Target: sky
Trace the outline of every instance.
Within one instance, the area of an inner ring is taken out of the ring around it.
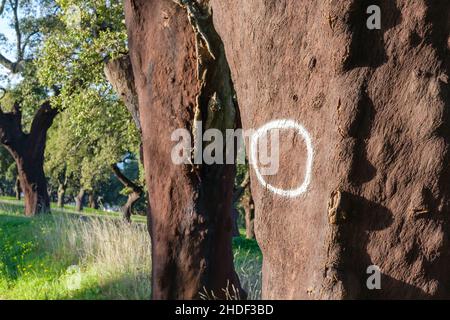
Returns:
[[[13,43],[15,39],[13,30],[9,27],[8,23],[8,19],[5,17],[0,17],[0,33],[4,35],[8,39],[10,43]],[[11,60],[14,60],[14,52],[8,52],[4,48],[0,46],[0,50],[1,54]],[[0,66],[0,76],[10,76],[6,69],[4,67]],[[0,78],[0,87],[2,87],[8,83],[4,80]]]

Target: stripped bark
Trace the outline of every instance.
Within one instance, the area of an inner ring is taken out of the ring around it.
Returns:
[[[126,0],[126,19],[129,37],[130,54],[138,93],[143,140],[144,165],[151,206],[150,211],[149,228],[152,239],[152,259],[153,299],[197,299],[204,293],[222,298],[226,296],[224,290],[245,297],[234,269],[231,242],[232,223],[231,219],[232,197],[235,169],[234,165],[173,165],[171,158],[172,145],[170,138],[173,131],[182,127],[190,130],[194,139],[201,133],[196,121],[203,121],[203,130],[214,128],[222,131],[236,128],[237,111],[229,69],[222,43],[213,26],[212,14],[206,2],[153,0]]]

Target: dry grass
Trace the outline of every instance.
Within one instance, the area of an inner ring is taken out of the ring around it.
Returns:
[[[235,268],[241,282],[242,286],[247,293],[249,300],[261,300],[262,276],[262,259],[259,255],[255,255],[252,251],[249,250],[245,251],[237,247],[234,251]]]
[[[102,289],[102,297],[114,299],[146,299],[150,298],[151,278],[150,240],[144,224],[125,224],[121,220],[105,218],[85,217],[77,217],[60,215],[53,218],[47,225],[48,232],[44,232],[44,243],[48,250],[62,259],[72,259],[74,264],[68,269],[69,281],[74,290],[78,290],[77,286],[83,289],[83,279],[90,283],[94,279]]]

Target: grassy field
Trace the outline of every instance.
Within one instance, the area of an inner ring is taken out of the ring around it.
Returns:
[[[150,240],[146,229],[144,217],[134,217],[135,223],[129,225],[122,222],[119,214],[100,211],[92,209],[81,215],[69,207],[64,210],[54,210],[52,215],[33,219],[22,216],[23,204],[14,200],[2,198],[0,202],[0,299],[86,299],[90,300],[113,299],[130,299],[137,300],[150,298],[150,277],[151,271],[150,248]],[[236,269],[245,288],[249,293],[249,299],[259,299],[261,289],[261,267],[262,259],[260,251],[255,241],[242,238],[233,239]]]

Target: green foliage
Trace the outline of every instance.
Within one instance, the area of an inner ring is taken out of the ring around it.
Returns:
[[[60,21],[59,28],[54,29],[52,33],[45,40],[42,52],[39,57],[39,77],[43,83],[49,87],[56,86],[62,88],[61,93],[56,102],[61,107],[81,107],[80,101],[85,102],[92,99],[93,91],[99,91],[99,96],[103,97],[107,94],[112,94],[108,90],[109,85],[106,80],[103,71],[104,62],[109,59],[113,59],[126,52],[126,33],[122,1],[115,0],[107,1],[92,0],[88,1],[70,0],[56,0],[60,9],[55,16]]]
[[[5,112],[12,111],[15,102],[20,103],[22,114],[22,123],[24,132],[28,132],[37,109],[48,97],[48,91],[39,82],[36,76],[36,66],[33,62],[29,62],[25,67],[21,77],[21,81],[13,85],[11,85],[6,88],[6,92],[4,96],[0,101],[3,111]]]
[[[55,4],[54,0],[20,0],[18,1],[5,1],[5,8],[0,14],[4,20],[9,21],[8,25],[15,37],[13,41],[3,33],[0,33],[0,51],[7,54],[15,59],[14,62],[19,62],[22,60],[29,61],[33,59],[36,52],[39,48],[43,38],[54,28],[58,21],[54,18]]]
[[[58,118],[58,120],[49,132],[46,153],[45,169],[51,183],[57,186],[63,180],[67,179],[78,187],[82,187],[88,190],[93,190],[97,191],[99,185],[110,178],[111,173],[110,164],[121,161],[121,155],[126,152],[119,140],[119,136],[115,134],[103,136],[99,135],[95,137],[81,133],[75,123],[71,121],[69,112],[63,112]]]
[[[121,1],[100,1],[56,0],[59,9],[56,16],[60,23],[46,39],[38,60],[38,75],[42,83],[49,87],[61,87],[60,94],[52,98],[52,103],[64,111],[49,136],[46,168],[53,181],[64,171],[74,179],[78,179],[79,185],[89,190],[98,189],[107,184],[111,174],[110,165],[121,161],[126,154],[137,150],[139,143],[139,135],[126,108],[119,99],[106,79],[103,69],[106,61],[126,52],[126,32],[124,21],[123,5]],[[61,163],[65,163],[63,169]]]

